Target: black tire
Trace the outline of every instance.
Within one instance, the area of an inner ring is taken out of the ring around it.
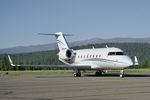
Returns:
[[[102,76],[102,71],[97,71],[95,72],[96,76]]]
[[[81,72],[76,72],[75,74],[74,72],[74,77],[81,77]]]

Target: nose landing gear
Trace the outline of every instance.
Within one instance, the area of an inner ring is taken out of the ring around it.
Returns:
[[[123,78],[124,76],[124,70],[120,70],[120,78]]]

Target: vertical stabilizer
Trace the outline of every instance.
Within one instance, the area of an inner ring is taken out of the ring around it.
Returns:
[[[69,49],[69,48],[68,44],[65,38],[63,33],[62,32],[59,32],[55,33],[56,38],[58,47],[60,51],[63,50]]]
[[[58,47],[60,51],[69,49],[68,43],[67,42],[64,36],[73,36],[70,34],[63,34],[62,32],[58,32],[53,34],[49,33],[37,33],[40,35],[51,35],[56,37]]]

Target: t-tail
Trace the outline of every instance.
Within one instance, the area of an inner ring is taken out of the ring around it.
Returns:
[[[70,64],[71,62],[71,60],[74,56],[75,55],[72,49],[70,49],[68,44],[65,38],[65,36],[73,36],[70,34],[63,34],[62,32],[58,32],[53,34],[45,33],[37,33],[40,35],[54,35],[56,37],[57,43],[59,50],[59,54],[58,52],[59,58],[59,60],[67,64]]]
[[[49,33],[37,33],[40,35],[51,35],[55,36],[57,41],[58,47],[60,51],[63,50],[69,49],[68,43],[67,42],[64,36],[71,36],[71,34],[63,34],[62,32],[58,32],[53,34]]]
[[[56,38],[58,47],[60,51],[69,49],[68,43],[67,42],[65,38],[63,33],[62,32],[58,32],[56,33],[55,34]]]

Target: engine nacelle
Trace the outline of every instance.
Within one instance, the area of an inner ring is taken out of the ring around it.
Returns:
[[[70,49],[66,49],[68,50],[63,50],[59,52],[59,58],[66,60],[70,60],[74,55],[73,51]]]

